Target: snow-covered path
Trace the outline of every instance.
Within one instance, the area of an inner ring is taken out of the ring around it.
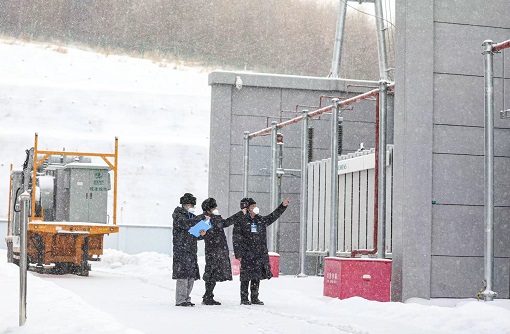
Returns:
[[[28,278],[27,321],[24,327],[18,329],[18,267],[5,261],[6,255],[5,250],[0,250],[0,290],[3,298],[0,304],[0,333],[151,333],[181,332],[186,333],[339,333],[463,333],[510,333],[510,300],[500,300],[488,303],[473,300],[426,300],[416,299],[409,303],[384,303],[369,301],[358,297],[342,300],[322,296],[323,277],[296,278],[292,276],[283,276],[262,282],[260,298],[267,304],[263,306],[239,306],[239,282],[236,276],[233,281],[218,283],[215,291],[216,299],[222,302],[222,306],[206,306],[199,304],[205,287],[203,281],[197,281],[193,290],[192,299],[197,305],[192,308],[174,307],[175,281],[171,279],[172,259],[167,254],[145,253],[130,255],[114,250],[106,250],[102,262],[93,262],[89,278],[70,275],[56,276],[30,273]],[[204,265],[202,256],[199,261],[202,270]]]

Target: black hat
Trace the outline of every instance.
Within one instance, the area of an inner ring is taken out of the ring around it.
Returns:
[[[205,212],[210,210],[216,208],[217,206],[216,200],[213,198],[207,198],[207,199],[203,201],[201,206],[203,211]]]
[[[185,193],[180,199],[180,204],[189,204],[196,205],[196,197],[195,197],[190,193]]]
[[[249,206],[257,203],[251,198],[243,198],[240,203],[240,208],[242,209],[249,208]]]

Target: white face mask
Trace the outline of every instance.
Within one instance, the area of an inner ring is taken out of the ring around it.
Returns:
[[[188,212],[190,213],[194,213],[195,212],[195,208],[194,207],[190,207],[189,209],[188,207]]]
[[[260,214],[259,213],[259,209],[260,208],[256,207],[252,210],[251,211],[256,215]]]
[[[212,212],[213,215],[219,215],[220,214],[218,209],[214,209]]]

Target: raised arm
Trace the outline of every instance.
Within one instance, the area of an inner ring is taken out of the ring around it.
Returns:
[[[261,224],[266,227],[270,225],[276,221],[283,214],[287,208],[290,202],[289,198],[286,198],[273,212],[266,216],[263,216],[261,220]]]

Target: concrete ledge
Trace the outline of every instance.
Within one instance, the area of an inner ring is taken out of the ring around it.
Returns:
[[[330,91],[348,91],[354,93],[361,93],[371,89],[370,87],[352,87],[355,86],[374,86],[373,90],[378,87],[378,81],[355,80],[331,78],[285,75],[243,72],[215,71],[209,74],[208,81],[209,85],[235,85],[237,76],[241,78],[243,87],[261,87],[274,88],[297,89],[307,90]]]

